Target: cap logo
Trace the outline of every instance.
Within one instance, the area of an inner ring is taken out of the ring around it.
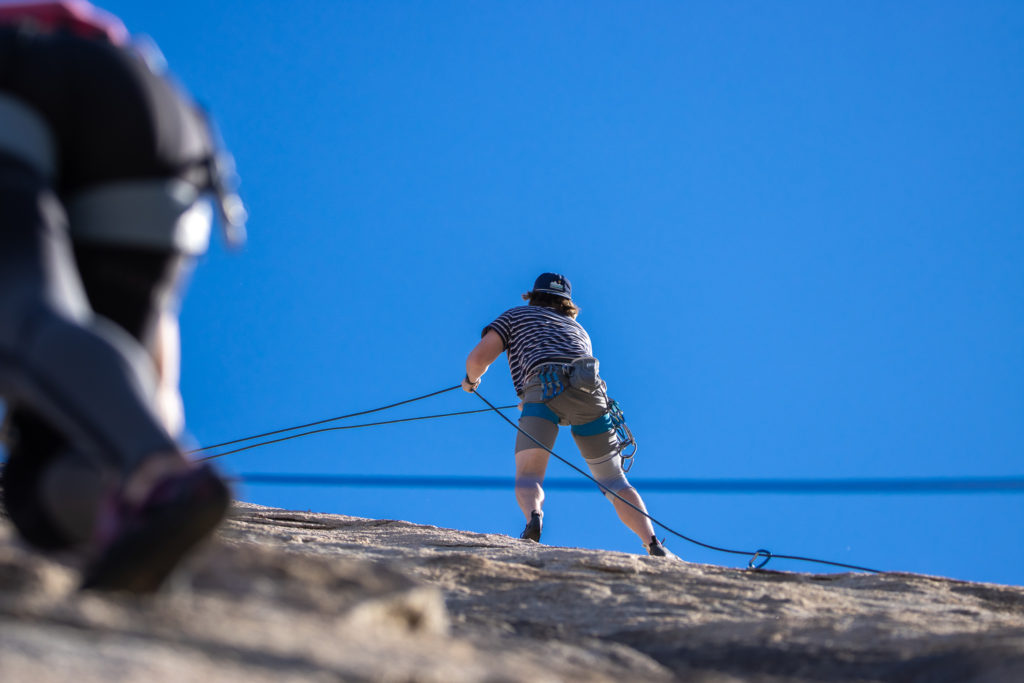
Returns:
[[[560,290],[560,291],[565,289],[562,283],[558,281],[553,281],[549,284],[549,288],[554,289]]]

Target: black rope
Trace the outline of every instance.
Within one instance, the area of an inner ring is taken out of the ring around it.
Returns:
[[[457,384],[448,388],[430,392],[414,398],[410,398],[386,405],[367,411],[361,411],[323,420],[319,420],[302,425],[280,429],[235,439],[211,445],[205,445],[200,449],[196,449],[185,454],[190,456],[207,451],[212,451],[226,445],[230,445],[277,434],[281,434],[298,429],[304,429],[308,427],[313,427],[350,418],[356,418],[362,415],[368,415],[375,413],[398,407],[407,403],[411,403],[455,390],[461,388],[462,384]]]
[[[205,461],[265,446],[315,434],[322,433],[409,422],[491,412],[491,408],[483,409],[404,418],[362,424],[327,427],[298,433],[275,439],[259,442],[223,452],[210,455],[197,459],[197,461]],[[256,436],[224,443],[220,446],[229,445],[260,437]],[[498,411],[516,408],[518,405],[499,406]],[[190,452],[192,453],[213,449],[219,446],[210,446]],[[285,429],[267,433],[270,434],[277,434],[291,430]],[[375,409],[375,411],[366,411],[352,415],[358,415],[378,411],[383,409]],[[350,415],[332,419],[339,420]],[[295,427],[291,429],[299,429],[302,427]],[[312,424],[324,424],[322,422]]]
[[[478,392],[472,391],[492,410],[517,430],[550,454],[597,485],[604,492],[613,496],[646,517],[653,523],[674,535],[696,545],[719,552],[750,557],[748,567],[761,569],[772,558],[786,559],[813,563],[873,573],[882,573],[882,571],[861,566],[792,555],[778,555],[764,549],[759,549],[753,552],[730,549],[705,543],[685,535],[673,529],[623,498],[617,493],[604,486],[589,474],[545,446],[513,422]],[[760,560],[760,564],[754,564]]]
[[[461,388],[462,384],[457,384],[446,389],[442,389],[404,400],[400,400],[395,403],[390,403],[379,408],[375,408],[368,411],[361,411],[323,420],[318,420],[315,422],[309,422],[303,425],[297,425],[262,433],[212,444],[213,445],[207,445],[185,452],[185,456],[192,456],[205,451],[212,451],[215,449],[220,449],[224,446],[274,435],[320,425],[325,425],[330,422],[336,422],[339,420],[346,420],[349,418],[356,418],[362,415],[368,415],[398,407],[407,403],[412,403],[425,398],[429,398]]]
[[[757,494],[850,494],[854,495],[891,494],[1024,494],[1024,478],[941,479],[775,480],[733,479],[638,479],[630,479],[631,484],[647,493],[687,492],[694,493]],[[468,489],[506,489],[515,484],[513,477],[486,476],[400,475],[372,474],[364,475],[311,473],[303,474],[241,473],[232,480],[240,483],[261,484],[402,488]],[[545,489],[571,491],[592,490],[591,482],[573,478],[545,478],[543,484]],[[477,412],[492,412],[487,408]]]

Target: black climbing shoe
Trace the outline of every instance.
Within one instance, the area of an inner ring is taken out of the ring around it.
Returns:
[[[520,537],[522,539],[531,540],[537,542],[540,540],[542,527],[542,515],[536,511],[531,513],[531,517]]]
[[[659,557],[664,557],[674,559],[679,559],[676,555],[667,549],[662,542],[658,540],[656,536],[652,536],[650,543],[647,544],[647,549],[650,556]]]
[[[101,521],[98,537],[99,555],[85,570],[82,588],[86,590],[122,591],[137,593],[150,593],[156,591],[185,555],[214,530],[226,514],[230,501],[230,491],[214,470],[205,464],[183,473],[167,477],[156,486],[142,505],[133,506],[115,498]]]

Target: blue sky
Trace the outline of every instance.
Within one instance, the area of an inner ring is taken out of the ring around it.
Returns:
[[[1020,476],[1024,441],[1024,6],[1018,2],[785,3],[601,2],[146,2],[125,0],[102,5],[157,41],[175,73],[215,115],[237,160],[251,217],[251,242],[239,255],[216,243],[195,274],[183,317],[185,399],[190,430],[198,443],[210,443],[377,406],[456,384],[481,327],[514,304],[541,271],[561,271],[571,279],[606,378],[641,445],[633,476],[646,479]],[[765,495],[645,494],[654,516],[704,542],[975,580],[1024,584],[1023,495]],[[223,458],[228,473],[511,475],[513,429],[491,414],[317,436]],[[511,492],[339,488],[251,485],[239,488],[241,499],[273,506],[411,521],[483,532],[518,534],[524,524]],[[553,544],[643,552],[597,492],[550,492],[543,541]],[[394,417],[479,408],[477,398],[456,392],[396,411]],[[515,402],[504,357],[488,373],[479,391],[496,404]],[[669,539],[668,546],[686,559],[738,566],[746,561]],[[555,450],[582,465],[567,432]],[[814,566],[777,561],[771,568],[818,571]],[[578,476],[554,461],[548,476]]]

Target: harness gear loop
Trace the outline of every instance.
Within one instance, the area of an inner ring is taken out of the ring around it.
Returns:
[[[565,366],[558,364],[551,364],[543,367],[538,375],[542,388],[542,400],[546,402],[560,395],[566,388],[562,380],[562,375],[565,371]]]
[[[628,472],[632,466],[634,457],[638,449],[638,446],[632,433],[625,421],[624,415],[617,401],[613,400],[608,400],[608,413],[613,425],[616,437],[619,443],[619,453],[622,460],[623,471]],[[632,450],[628,454],[624,451],[632,445]]]

